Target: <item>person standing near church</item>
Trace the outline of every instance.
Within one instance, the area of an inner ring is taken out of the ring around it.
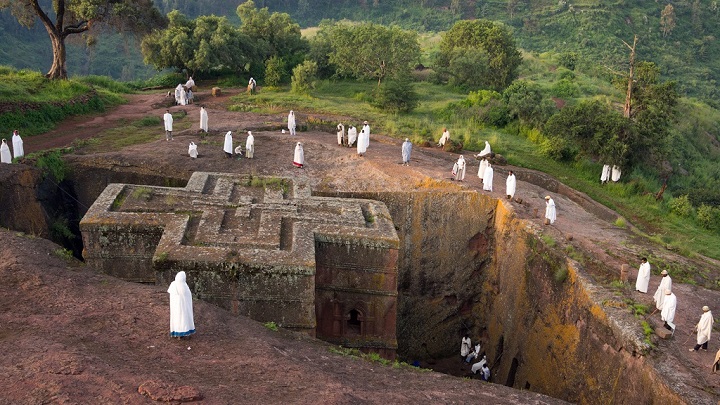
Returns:
[[[546,202],[546,209],[545,214],[546,224],[552,224],[555,222],[556,218],[556,209],[554,201],[548,194],[545,198]]]
[[[299,168],[304,168],[304,155],[303,144],[299,142],[297,142],[294,153],[293,165],[294,165]]]
[[[225,136],[223,149],[225,153],[227,158],[232,158],[233,152],[234,152],[233,147],[232,131],[228,131]]]
[[[511,200],[514,196],[516,188],[516,179],[514,174],[512,170],[510,170],[508,176],[506,180],[506,195],[508,200]]]
[[[201,106],[200,113],[200,128],[203,132],[207,133],[208,131],[208,115],[206,110],[204,106]]]
[[[711,335],[712,328],[714,320],[711,312],[709,306],[702,306],[703,313],[698,323],[695,327],[695,331],[697,332],[697,343],[693,349],[690,349],[690,351],[697,351],[701,348],[707,352],[708,347],[708,343],[710,339]]]
[[[246,142],[246,157],[250,159],[252,159],[254,154],[254,137],[251,132],[252,131],[248,131],[248,136]]]
[[[651,268],[649,262],[648,264],[647,258],[643,257],[641,260],[641,264],[639,268],[636,283],[636,291],[643,293],[647,293],[649,283],[650,279]]]
[[[179,338],[191,335],[195,333],[195,329],[193,311],[192,296],[189,288],[186,282],[186,275],[184,271],[180,271],[176,276],[175,280],[170,285],[168,290],[170,301],[170,336]]]
[[[12,138],[13,152],[13,156],[14,158],[18,158],[24,156],[24,151],[23,142],[19,134],[19,130],[15,130],[14,129]]]
[[[290,110],[288,117],[288,128],[292,136],[296,135],[296,121],[294,111]]]
[[[166,112],[163,116],[164,124],[166,135],[166,141],[172,140],[173,138],[172,134],[173,128],[173,117],[169,110],[166,110]]]

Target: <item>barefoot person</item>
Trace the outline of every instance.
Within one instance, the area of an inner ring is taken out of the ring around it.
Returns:
[[[647,258],[643,257],[641,260],[641,264],[639,268],[636,283],[636,291],[643,293],[647,293],[650,277],[651,268],[649,262],[648,264]]]
[[[170,337],[179,337],[188,336],[195,333],[195,328],[193,315],[192,298],[190,290],[186,282],[186,275],[184,271],[180,271],[176,276],[175,280],[170,285],[168,292],[170,295]]]
[[[666,270],[663,270],[661,273],[662,277],[661,282],[656,291],[653,298],[654,298],[656,305],[656,310],[652,312],[654,313],[658,310],[662,310],[663,306],[663,302],[665,298],[665,290],[672,290],[672,281]]]
[[[663,301],[661,313],[661,318],[664,322],[664,327],[669,330],[675,330],[674,320],[677,304],[677,300],[675,295],[669,290],[665,290],[665,297]]]

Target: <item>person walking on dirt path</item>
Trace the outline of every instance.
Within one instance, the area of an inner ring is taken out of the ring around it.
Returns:
[[[546,202],[545,219],[545,224],[552,224],[555,222],[556,218],[556,209],[554,201],[548,194],[545,198]]]
[[[348,147],[352,147],[355,143],[357,139],[357,130],[355,126],[351,125],[348,130],[348,141],[347,145]]]
[[[698,323],[695,327],[695,331],[697,332],[697,343],[693,349],[690,349],[690,351],[697,351],[701,348],[707,352],[708,347],[708,343],[710,339],[711,335],[712,328],[714,320],[711,312],[709,306],[702,306],[703,313]]]
[[[12,138],[13,152],[13,156],[14,158],[18,158],[24,156],[24,151],[23,142],[19,134],[19,130],[15,130],[14,129]]]
[[[192,296],[189,288],[186,282],[186,275],[184,271],[180,271],[176,276],[174,281],[170,284],[168,291],[170,299],[170,336],[179,338],[192,335],[195,331],[192,302]]]
[[[204,106],[201,106],[200,113],[200,128],[203,132],[207,133],[208,131],[208,116],[207,111]]]
[[[656,305],[656,309],[653,313],[663,309],[663,304],[665,297],[665,290],[672,290],[672,280],[667,271],[663,270],[661,273],[662,277],[660,284],[654,294],[654,298]]]
[[[676,310],[677,302],[676,296],[673,294],[671,290],[665,290],[665,297],[663,301],[663,306],[661,312],[661,318],[664,322],[664,327],[671,331],[675,329],[674,318]]]
[[[254,137],[251,132],[252,131],[248,131],[248,136],[246,140],[246,147],[245,145],[246,151],[246,157],[250,159],[254,158]]]
[[[412,144],[409,140],[409,138],[406,138],[402,145],[401,149],[403,161],[403,165],[408,166],[410,161],[410,158],[412,150]]]
[[[297,142],[294,153],[293,165],[299,168],[304,168],[304,154],[303,145],[301,142]]]
[[[647,260],[644,256],[641,260],[641,264],[639,268],[636,283],[636,291],[643,293],[647,293],[649,283],[650,279],[651,267]]]
[[[370,138],[370,127],[368,123],[368,121],[364,121],[362,130],[364,131],[366,138],[366,144],[365,146],[366,150],[369,146]]]
[[[369,137],[364,128],[360,131],[360,132],[358,136],[356,150],[357,150],[357,154],[361,157],[366,153],[368,145],[369,145]]]
[[[12,159],[11,155],[10,150],[7,144],[6,139],[2,139],[2,142],[0,146],[0,163],[5,163],[10,164],[12,163]]]
[[[166,136],[166,141],[172,140],[173,138],[172,134],[173,128],[173,117],[169,110],[166,110],[166,113],[163,115],[164,125]]]
[[[493,186],[494,170],[492,166],[488,163],[486,168],[485,171],[483,179],[483,190],[492,192],[493,190]]]
[[[515,197],[514,196],[516,188],[516,178],[513,171],[511,170],[508,175],[507,179],[506,180],[506,195],[508,200],[513,200],[511,199]]]
[[[233,152],[233,147],[232,132],[228,131],[225,136],[224,141],[224,147],[223,149],[225,153],[227,158],[232,158]]]
[[[450,135],[448,130],[446,129],[448,128],[443,128],[443,132],[441,137],[438,142],[437,146],[442,148],[450,138]]]
[[[290,132],[291,137],[292,136],[296,135],[296,121],[294,111],[290,110],[288,117],[288,128]]]

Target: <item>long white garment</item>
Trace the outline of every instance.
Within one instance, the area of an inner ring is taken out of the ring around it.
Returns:
[[[669,275],[662,277],[661,282],[656,291],[654,295],[654,299],[656,303],[656,308],[660,311],[663,307],[663,302],[665,298],[665,290],[672,290],[672,281]]]
[[[697,333],[697,344],[701,345],[709,341],[711,336],[712,327],[714,320],[711,312],[708,311],[703,313],[698,324],[696,325]]]
[[[487,358],[486,356],[482,356],[484,357],[478,362],[474,364],[473,365],[471,368],[472,373],[475,374],[482,369],[483,365],[485,365],[487,362]]]
[[[677,301],[676,296],[672,293],[666,294],[663,303],[663,307],[661,313],[661,319],[669,324],[673,323],[675,314]]]
[[[476,156],[482,157],[491,154],[491,149],[490,145],[488,141],[485,141],[485,145],[484,149]]]
[[[12,159],[11,155],[10,150],[5,139],[2,139],[2,143],[0,146],[0,163],[8,163],[8,164],[12,163]]]
[[[248,136],[246,140],[246,146],[245,144],[246,150],[246,157],[249,158],[253,158],[254,156],[254,137],[251,132],[252,131],[248,131]]]
[[[343,124],[341,123],[340,122],[337,126],[337,137],[338,145],[342,145],[344,136],[345,134],[345,129]]]
[[[365,148],[367,149],[369,147],[370,135],[370,126],[369,126],[366,121],[363,126],[363,130],[366,136],[365,140],[366,142]]]
[[[354,145],[357,139],[357,130],[355,126],[351,126],[348,130],[348,146],[350,147]]]
[[[358,137],[357,144],[357,153],[359,154],[363,154],[366,152],[369,141],[368,140],[368,135],[365,131],[365,129],[362,129]]]
[[[648,262],[645,262],[640,265],[636,282],[636,290],[640,291],[644,293],[647,293],[649,283],[650,279],[651,267]]]
[[[207,133],[208,131],[208,115],[206,109],[203,107],[201,107],[200,114],[200,129]]]
[[[176,337],[183,336],[187,336],[195,333],[195,328],[193,316],[192,297],[190,290],[186,282],[186,275],[184,271],[180,271],[176,276],[175,280],[170,285],[168,292],[170,295],[170,336]]]
[[[197,150],[197,146],[194,142],[190,142],[189,146],[188,153],[191,158],[197,158],[198,154]]]
[[[546,205],[545,218],[547,218],[552,225],[555,222],[556,218],[556,209],[554,201],[552,198],[546,200]]]
[[[488,165],[488,161],[486,159],[482,159],[480,162],[479,168],[478,171],[478,176],[480,179],[484,179],[484,174],[486,169]]]
[[[461,347],[460,354],[463,358],[467,356],[470,353],[471,349],[471,339],[468,337],[463,337],[461,341]]]
[[[13,154],[14,158],[18,158],[24,156],[24,149],[23,142],[20,136],[17,132],[14,132],[12,138],[13,150]]]
[[[444,146],[446,142],[450,139],[450,135],[448,130],[446,129],[443,133],[438,143],[439,146]]]
[[[402,153],[403,163],[407,164],[408,163],[409,163],[412,150],[412,143],[406,138],[402,145]]]
[[[304,165],[304,152],[302,144],[299,141],[296,145],[295,149],[294,154],[293,164],[298,167],[303,167]]]
[[[612,168],[611,175],[611,179],[614,183],[615,182],[619,181],[621,175],[621,171],[619,167],[614,165]]]
[[[510,198],[513,198],[515,193],[516,187],[516,179],[515,175],[511,173],[512,174],[509,174],[506,180],[506,195],[510,196]]]
[[[187,94],[184,88],[181,87],[180,93],[179,104],[182,105],[188,105]]]
[[[610,172],[611,170],[609,165],[604,165],[602,170],[601,177],[602,178],[600,178],[603,183],[608,181],[610,177]]]
[[[175,89],[174,95],[176,104],[180,104],[180,100],[182,88],[182,84],[178,84],[178,85]]]
[[[494,170],[490,164],[488,164],[484,174],[483,181],[483,190],[492,192],[493,188],[493,186]]]
[[[457,168],[456,173],[455,180],[459,181],[463,181],[465,176],[466,170],[466,163],[463,155],[461,155],[458,159],[457,164]]]
[[[224,143],[224,149],[223,147],[224,152],[231,154],[233,153],[233,147],[232,132],[228,131],[225,136]]]
[[[168,112],[166,112],[163,116],[165,130],[168,131],[172,131],[173,129],[173,119],[172,115]]]
[[[296,122],[294,112],[291,110],[288,116],[288,128],[290,132],[291,136],[296,134]]]
[[[195,85],[195,83],[192,77],[190,77],[187,82],[186,81],[185,87],[189,90],[193,89]]]

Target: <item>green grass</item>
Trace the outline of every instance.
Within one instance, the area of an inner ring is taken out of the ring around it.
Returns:
[[[279,327],[278,326],[275,322],[271,321],[263,324],[265,327],[273,331],[278,331]]]

